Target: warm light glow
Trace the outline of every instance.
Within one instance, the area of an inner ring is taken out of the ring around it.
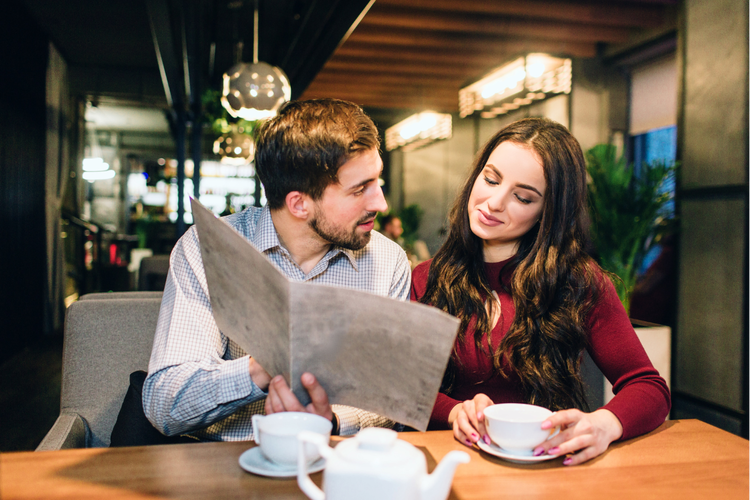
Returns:
[[[83,165],[82,167],[84,172],[96,172],[105,171],[109,169],[109,165],[104,162],[102,158],[96,157],[98,158],[85,158],[83,161]]]
[[[83,173],[83,178],[88,181],[91,182],[98,180],[110,179],[114,177],[116,173],[112,170],[107,170],[105,171],[88,171]]]
[[[435,140],[451,138],[452,134],[452,118],[450,114],[443,114],[429,111],[425,111],[411,116],[386,130],[386,149],[389,151],[403,146],[404,150],[415,149],[425,145]]]
[[[491,72],[483,78],[459,91],[459,106],[461,118],[479,111],[482,117],[492,118],[499,114],[497,108],[501,107],[507,111],[531,104],[534,100],[538,100],[562,93],[571,93],[571,60],[551,56],[539,53],[534,53],[513,60]]]

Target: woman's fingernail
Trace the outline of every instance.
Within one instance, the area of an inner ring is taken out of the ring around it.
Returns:
[[[558,454],[560,450],[559,447],[554,447],[548,450],[548,454],[552,455],[556,455]]]
[[[473,444],[471,440],[467,439],[466,440],[466,444],[469,446],[473,446]]]
[[[486,433],[483,437],[483,441],[487,444],[491,444],[491,440],[489,436]]]
[[[476,440],[478,439],[478,435],[476,433],[472,433],[471,436],[473,438]]]
[[[544,421],[541,425],[542,430],[545,430],[551,428],[552,425],[551,422],[547,421]]]
[[[540,447],[536,449],[535,449],[533,453],[534,456],[541,456],[544,452],[544,448]]]
[[[563,465],[570,465],[572,462],[572,457],[571,459],[570,457],[563,460]]]

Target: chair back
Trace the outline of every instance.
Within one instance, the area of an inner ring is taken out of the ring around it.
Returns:
[[[67,311],[65,323],[61,401],[61,414],[69,413],[81,415],[87,426],[86,447],[109,447],[110,435],[129,385],[129,374],[137,370],[147,370],[161,302],[161,298],[133,298],[103,299],[90,298],[72,303]]]
[[[169,255],[153,255],[155,256],[145,257],[140,261],[138,276],[138,290],[143,291],[163,291],[165,284],[169,268]]]

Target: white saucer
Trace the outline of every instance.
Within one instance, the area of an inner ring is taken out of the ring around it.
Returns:
[[[488,445],[483,441],[481,440],[476,443],[482,451],[501,458],[508,461],[516,463],[529,463],[540,462],[558,458],[560,455],[550,455],[532,456],[522,455],[511,453],[492,443]]]
[[[297,474],[297,466],[289,467],[281,466],[267,460],[261,451],[260,447],[254,447],[244,452],[239,458],[239,464],[242,469],[255,474],[270,477],[295,477]],[[321,458],[308,467],[308,473],[313,473],[318,472],[324,469],[326,462],[324,458]]]

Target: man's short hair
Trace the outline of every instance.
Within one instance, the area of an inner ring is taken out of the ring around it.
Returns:
[[[350,102],[333,99],[317,99],[301,101],[292,101],[283,106],[276,117],[269,120],[260,127],[256,142],[255,167],[264,186],[269,208],[276,209],[283,207],[288,192],[297,191],[308,195],[314,200],[320,199],[328,186],[338,181],[337,172],[344,163],[366,151],[380,149],[380,138],[373,122],[359,106]]]

